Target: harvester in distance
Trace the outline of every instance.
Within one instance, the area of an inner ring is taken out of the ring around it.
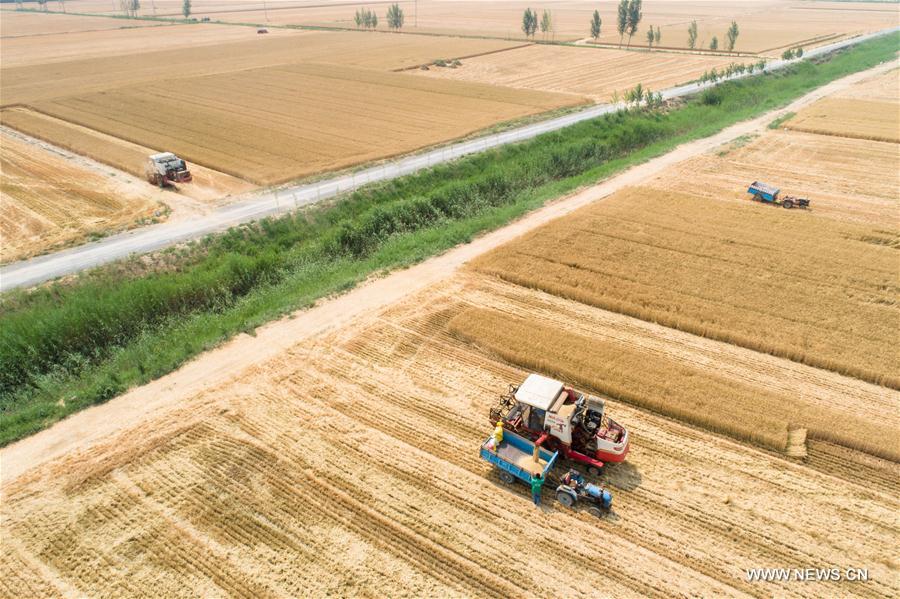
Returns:
[[[192,176],[184,160],[179,158],[174,154],[170,152],[164,152],[149,156],[145,170],[148,181],[152,184],[157,185],[161,188],[178,183],[186,183],[192,181]]]
[[[606,463],[624,461],[629,449],[628,431],[605,414],[605,406],[602,399],[579,393],[560,382],[537,374],[530,374],[520,386],[510,385],[508,392],[490,412],[491,425],[501,422],[504,428],[528,439],[536,445],[559,453],[561,457],[569,461],[586,466],[589,474],[597,475]]]

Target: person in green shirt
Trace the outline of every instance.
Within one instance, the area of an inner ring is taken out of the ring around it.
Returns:
[[[531,479],[531,487],[534,504],[537,506],[540,506],[541,498],[541,489],[544,482],[542,478],[540,473],[534,474]]]

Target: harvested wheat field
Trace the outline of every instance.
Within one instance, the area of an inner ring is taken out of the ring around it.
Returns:
[[[16,12],[4,9],[0,14],[0,37],[3,41],[5,63],[8,45],[13,38],[84,32],[88,32],[158,26],[160,24],[149,21],[116,19],[107,17],[98,17],[52,13],[42,14],[35,12]]]
[[[577,94],[589,97],[598,102],[608,102],[617,91],[620,95],[639,82],[653,90],[659,90],[697,79],[706,71],[713,68],[719,69],[733,62],[734,58],[666,53],[649,54],[610,49],[539,45],[526,47],[464,60],[461,67],[453,68],[433,67],[425,74],[439,78],[486,83],[511,87]]]
[[[16,66],[3,61],[3,105],[24,103],[122,87],[127,85],[239,71],[275,65],[321,63],[360,67],[381,71],[397,70],[420,65],[440,57],[451,58],[475,55],[515,47],[517,43],[498,40],[475,40],[455,38],[326,32],[285,32],[284,36],[258,36],[251,40],[235,41],[213,45],[201,45],[188,49],[153,49],[151,44],[139,53],[109,51],[108,55],[39,65]],[[225,27],[245,32],[253,30],[241,27]],[[171,64],[178,64],[178,69],[173,71]]]
[[[879,102],[892,102],[900,105],[900,70],[893,69],[881,75],[868,78],[834,94],[834,98],[856,99]]]
[[[0,237],[0,262],[5,263],[83,241],[91,237],[131,227],[164,217],[165,209],[160,193],[140,180],[122,176],[110,177],[109,169],[94,170],[72,155],[56,155],[5,132],[1,132],[3,150],[0,154]]]
[[[900,205],[896,190],[900,187],[900,146],[895,143],[778,130],[748,139],[740,139],[717,150],[682,162],[646,185],[666,192],[683,190],[682,182],[688,180],[703,181],[696,187],[695,194],[710,199],[748,200],[747,187],[754,179],[778,184],[784,194],[810,198],[812,202],[811,212],[819,216],[862,224],[871,227],[871,242],[891,244],[892,234],[883,230],[885,224],[895,223]]]
[[[259,184],[271,184],[410,151],[470,133],[497,123],[582,102],[576,97],[455,82],[439,82],[415,76],[328,65],[296,64],[181,80],[177,87],[137,86],[34,103],[34,107],[46,114],[147,147],[165,148],[192,162]],[[159,128],[155,114],[179,114],[177,127]]]
[[[780,54],[779,48],[801,44],[808,48],[846,36],[895,26],[900,13],[895,5],[884,3],[806,2],[800,3],[783,0],[752,0],[738,3],[726,0],[703,1],[678,0],[644,4],[640,31],[630,40],[626,37],[621,43],[639,47],[647,46],[643,34],[649,24],[662,28],[661,46],[676,48],[687,47],[687,26],[693,19],[699,23],[698,47],[707,48],[714,34],[722,41],[732,18],[741,25],[742,32],[735,49],[742,52]],[[616,3],[598,3],[585,0],[559,0],[538,6],[523,0],[488,2],[476,0],[412,0],[399,3],[406,13],[404,31],[453,35],[461,34],[516,39],[525,38],[521,28],[522,13],[528,7],[551,12],[553,25],[552,32],[536,34],[538,40],[573,41],[589,37],[589,19],[595,9],[600,11],[602,22],[600,42],[619,45],[620,38],[616,30]],[[312,1],[272,3],[266,9],[258,4],[243,3],[224,8],[217,5],[201,10],[215,20],[231,22],[354,28],[354,12],[360,5],[375,10],[379,17],[379,29],[387,30],[385,15],[387,4],[330,4]],[[109,10],[100,5],[98,10]]]
[[[96,58],[103,58],[177,49],[187,52],[194,48],[253,40],[258,37],[253,28],[222,25],[200,24],[158,25],[154,27],[127,28],[48,35],[21,37],[3,40],[3,68],[43,65]],[[305,34],[297,31],[285,29],[273,29],[272,34],[274,38],[293,37]],[[115,19],[104,19],[120,24],[141,23],[145,24],[153,22]]]
[[[633,188],[567,216],[481,258],[474,263],[476,269],[514,283],[538,289],[696,334],[892,386],[899,387],[896,333],[900,319],[895,247],[900,234],[890,222],[874,226],[817,218],[803,211],[789,211],[740,200],[715,202],[683,192]]]
[[[897,466],[823,441],[810,448],[809,463],[800,463],[614,400],[608,409],[633,432],[633,449],[626,463],[608,468],[602,479],[615,495],[613,513],[600,520],[549,500],[543,511],[533,508],[524,486],[504,487],[476,452],[490,428],[486,411],[509,382],[520,381],[526,372],[453,336],[448,323],[473,305],[530,319],[552,312],[556,324],[602,340],[621,335],[622,345],[656,354],[662,335],[670,339],[668,359],[708,372],[731,382],[751,380],[789,396],[798,386],[822,392],[821,401],[836,409],[856,402],[896,423],[884,389],[776,358],[749,352],[471,274],[435,286],[381,313],[363,317],[338,330],[295,341],[293,348],[141,425],[30,472],[4,486],[2,569],[3,593],[154,594],[462,596],[486,595],[641,596],[774,594],[892,596],[900,591],[890,554],[896,542]],[[865,565],[871,578],[867,584],[813,583],[748,583],[744,569],[762,564],[803,563],[810,558],[843,567]],[[264,333],[242,341],[245,355],[271,342]]]

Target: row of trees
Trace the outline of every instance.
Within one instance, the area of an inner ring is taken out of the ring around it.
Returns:
[[[537,12],[527,7],[523,14],[521,29],[527,36],[533,38],[539,27],[544,36],[553,31],[553,22],[551,12],[545,9],[543,11],[539,21]]]
[[[731,63],[721,71],[714,68],[710,71],[705,71],[699,79],[700,83],[715,82],[721,79],[729,78],[734,75],[739,75],[745,73],[751,74],[757,71],[762,72],[766,64],[766,60],[760,60],[754,63],[744,64]]]
[[[642,19],[642,0],[620,0],[617,10],[617,31],[620,36],[620,47],[625,35],[629,37],[628,43],[629,47],[633,36],[635,34]],[[740,32],[737,22],[733,21],[726,33],[726,50],[733,51]],[[590,35],[595,41],[600,38],[602,22],[599,11],[595,10],[592,16],[590,24]],[[651,49],[654,44],[658,45],[661,40],[661,33],[660,28],[651,25],[648,29],[646,35],[648,45]],[[692,49],[696,48],[698,37],[698,26],[696,21],[692,21],[688,29],[688,46]],[[710,49],[716,51],[719,47],[719,40],[715,35],[710,42]]]
[[[620,36],[620,47],[626,33],[629,38],[628,45],[630,46],[631,39],[638,29],[639,24],[642,18],[642,0],[620,0],[617,10],[617,31]]]
[[[642,18],[642,0],[620,0],[617,9],[617,31],[620,36],[620,46],[621,46],[625,35],[629,35],[629,45],[634,34],[637,32],[639,24]],[[590,23],[590,35],[596,41],[601,36],[602,19],[598,10],[595,10],[592,15]],[[647,34],[647,39],[651,46],[654,42],[658,43],[661,35],[658,26],[654,32],[652,25]]]
[[[736,22],[732,21],[726,33],[725,40],[725,50],[729,51],[733,51],[740,32],[739,28]],[[688,28],[688,47],[695,50],[698,37],[698,27],[696,21],[692,21]],[[719,40],[717,36],[713,36],[710,42],[709,50],[719,50]]]
[[[356,9],[354,20],[357,28],[373,29],[377,28],[379,20],[377,14],[373,11],[367,8]],[[405,21],[405,17],[403,9],[395,2],[387,9],[386,20],[389,28],[393,30],[401,30]]]
[[[782,59],[789,60],[795,58],[800,58],[804,55],[804,51],[802,47],[797,48],[785,50],[782,54]]]

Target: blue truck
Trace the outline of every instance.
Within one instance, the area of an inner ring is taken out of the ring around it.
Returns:
[[[518,480],[529,485],[533,476],[539,473],[544,481],[550,483],[550,474],[559,456],[558,452],[552,452],[540,446],[537,451],[537,460],[535,460],[535,443],[506,429],[499,447],[494,445],[494,438],[490,437],[481,444],[480,457],[496,467],[500,480],[510,485]],[[556,484],[556,498],[562,505],[572,508],[577,501],[589,503],[588,511],[598,517],[610,509],[612,499],[610,493],[597,485],[586,482],[583,476],[573,469],[561,479],[550,484]]]
[[[788,209],[795,207],[802,208],[808,208],[810,203],[808,199],[791,196],[779,197],[780,189],[774,186],[759,181],[755,181],[748,187],[747,192],[753,196],[752,200],[775,205],[780,205]]]

